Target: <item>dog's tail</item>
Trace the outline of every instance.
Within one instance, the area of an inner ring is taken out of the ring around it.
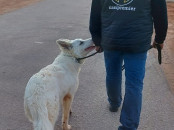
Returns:
[[[30,112],[29,107],[28,107],[26,102],[25,101],[24,99],[24,104],[25,116],[30,120],[28,121],[32,122],[32,116]]]
[[[48,117],[47,113],[43,112],[45,113],[42,113],[42,115],[39,114],[34,116],[37,116],[37,119],[36,117],[34,118],[35,120],[34,119],[33,124],[34,130],[53,130],[53,126],[48,118]]]
[[[28,118],[33,124],[34,130],[53,130],[53,125],[48,118],[48,112],[47,107],[43,105],[42,107],[35,107],[29,106],[25,103],[24,102],[25,112],[25,113]]]

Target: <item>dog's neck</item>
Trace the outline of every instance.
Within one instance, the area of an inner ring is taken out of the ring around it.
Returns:
[[[79,64],[83,64],[84,62],[84,60],[83,59],[79,60],[80,59],[75,56],[70,55],[72,54],[64,53],[62,51],[61,55],[63,55],[63,56],[72,58],[75,62]]]
[[[59,64],[60,65],[61,64],[64,68],[69,69],[73,72],[77,72],[78,75],[81,69],[81,65],[82,65],[84,61],[80,61],[82,62],[80,63],[75,60],[77,59],[73,57],[65,54],[63,53],[61,53],[61,54],[57,56],[57,57],[53,63],[54,64],[58,65]]]

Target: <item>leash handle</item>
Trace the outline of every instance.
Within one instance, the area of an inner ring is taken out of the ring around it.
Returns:
[[[162,60],[162,59],[161,46],[159,44],[155,44],[156,47],[158,52],[158,61],[161,66]]]

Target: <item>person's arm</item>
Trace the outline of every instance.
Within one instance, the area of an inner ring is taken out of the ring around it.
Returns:
[[[166,37],[168,26],[167,8],[166,4],[166,0],[151,0],[152,8],[152,15],[154,23],[155,33],[155,42],[158,44],[163,44],[164,41]]]
[[[96,46],[100,46],[101,44],[101,3],[100,5],[101,1],[100,3],[101,0],[92,0],[91,10],[89,28],[92,38],[93,41]]]

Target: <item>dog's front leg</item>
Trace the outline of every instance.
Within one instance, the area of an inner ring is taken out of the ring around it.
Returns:
[[[63,99],[63,114],[62,119],[63,125],[62,123],[63,130],[69,130],[72,128],[70,127],[72,126],[68,125],[69,115],[71,107],[71,105],[73,97],[69,94],[67,94]]]

